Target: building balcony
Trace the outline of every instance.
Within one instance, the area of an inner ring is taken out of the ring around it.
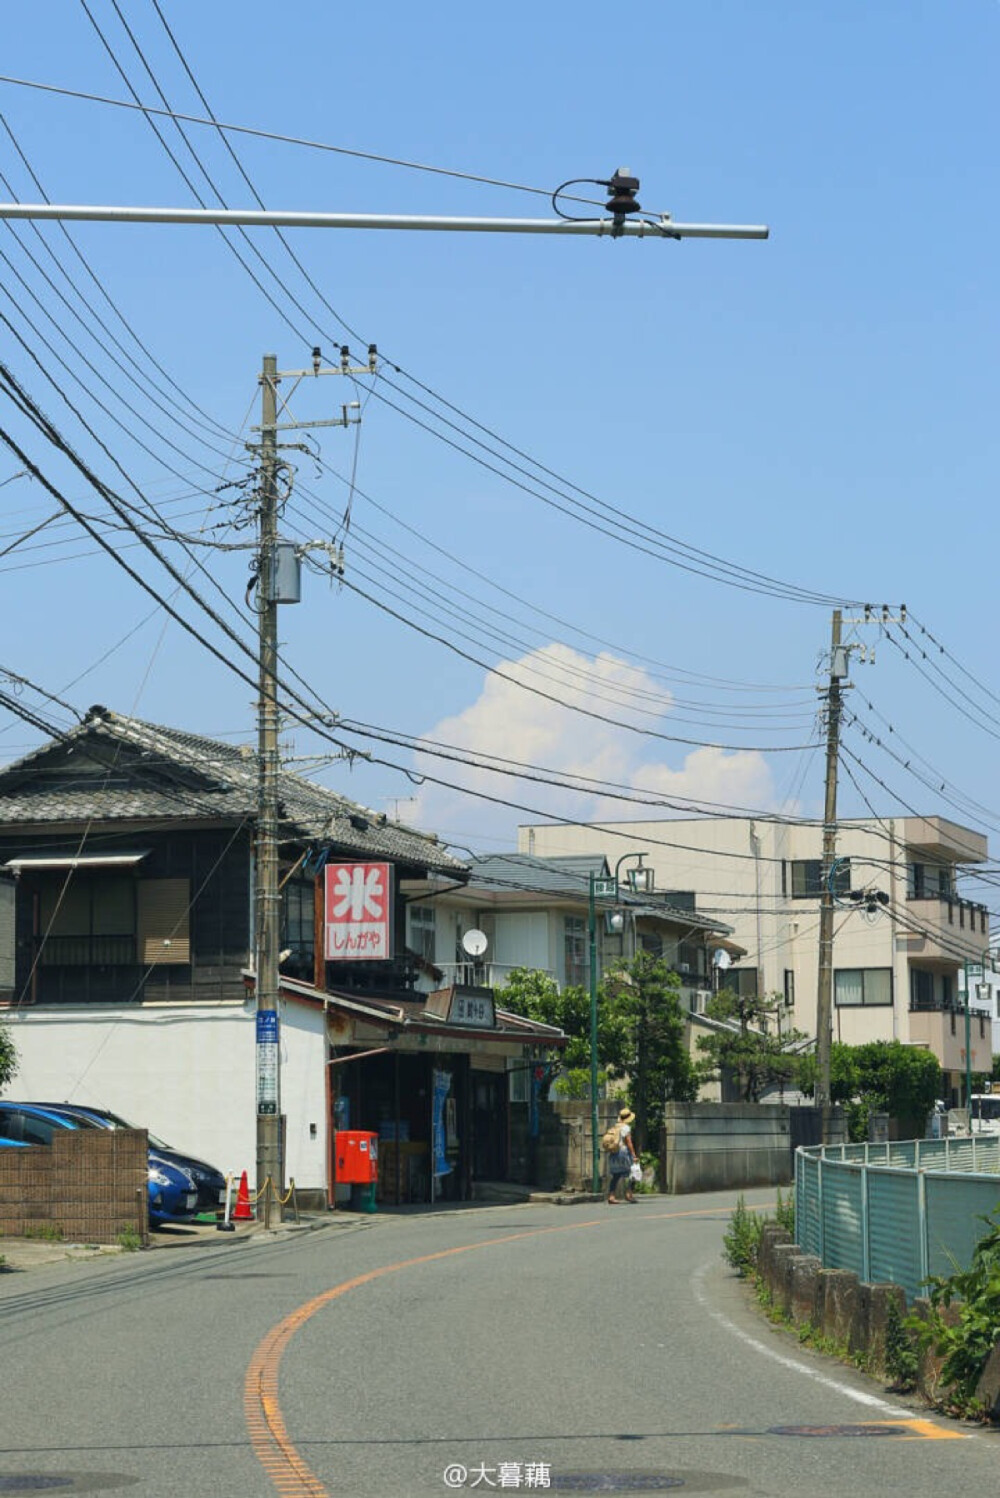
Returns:
[[[979,961],[989,944],[989,913],[984,905],[935,893],[907,897],[904,921],[920,927],[921,931],[907,931],[901,923],[896,928],[897,940],[910,956],[919,960],[944,963],[956,968],[964,961]]]
[[[440,987],[459,986],[501,989],[507,986],[511,973],[525,967],[524,963],[507,964],[488,961],[479,962],[471,960],[449,963],[438,962],[433,965],[442,973]],[[566,983],[585,986],[589,980],[586,971],[567,975]],[[532,972],[540,972],[549,979],[558,982],[557,974],[551,969],[531,968]]]
[[[935,1055],[944,1070],[964,1072],[966,1063],[964,1010],[940,1009],[934,1010],[911,1010],[909,1017],[909,1044],[927,1048]],[[970,1019],[970,1036],[971,1072],[990,1073],[992,1066],[991,1023],[988,1013],[972,1011]]]

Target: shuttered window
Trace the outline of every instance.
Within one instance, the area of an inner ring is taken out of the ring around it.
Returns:
[[[138,961],[144,965],[190,964],[190,880],[183,878],[139,880],[137,887]]]

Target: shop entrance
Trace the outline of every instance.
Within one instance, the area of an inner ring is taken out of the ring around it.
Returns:
[[[507,1076],[505,1072],[486,1072],[473,1069],[471,1073],[472,1173],[474,1179],[485,1181],[499,1181],[507,1179]]]

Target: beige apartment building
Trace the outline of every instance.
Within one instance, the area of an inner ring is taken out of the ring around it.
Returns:
[[[842,821],[838,828],[835,887],[833,1037],[853,1045],[880,1038],[931,1049],[943,1067],[945,1101],[956,1107],[963,1098],[966,1061],[964,997],[959,980],[966,963],[981,963],[990,941],[987,907],[959,896],[958,877],[988,859],[987,841],[982,835],[939,816]],[[657,891],[673,893],[704,917],[718,919],[733,927],[733,943],[747,954],[716,973],[714,980],[742,990],[782,996],[781,1015],[788,1025],[815,1036],[816,1022],[822,838],[821,825],[734,817],[621,822],[591,826],[539,824],[519,828],[519,851],[540,857],[603,852],[612,866],[623,854],[642,852],[655,870]],[[992,1063],[990,1006],[979,1003],[972,983],[971,1071],[989,1073]]]

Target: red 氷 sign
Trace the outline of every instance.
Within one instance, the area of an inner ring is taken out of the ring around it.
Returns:
[[[388,960],[392,955],[391,930],[392,904],[392,866],[387,863],[328,863],[325,867],[325,955],[327,961]]]

